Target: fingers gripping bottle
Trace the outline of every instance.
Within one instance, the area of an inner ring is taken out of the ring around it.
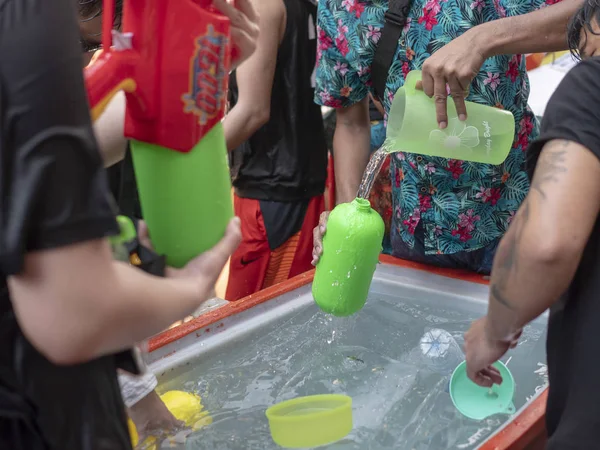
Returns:
[[[317,266],[312,288],[314,300],[323,311],[338,316],[349,316],[360,310],[365,304],[372,279],[381,252],[384,232],[384,222],[378,213],[371,208],[368,200],[357,198],[353,202],[338,205],[330,214],[327,225],[327,231],[323,239],[323,253]]]

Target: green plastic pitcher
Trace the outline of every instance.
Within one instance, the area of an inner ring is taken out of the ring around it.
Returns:
[[[174,267],[182,267],[193,258],[213,247],[223,236],[228,223],[233,217],[230,175],[222,125],[218,122],[189,153],[182,153],[158,146],[137,141],[131,141],[132,153],[143,215],[147,225],[154,248],[157,253],[166,255],[167,263]]]
[[[384,231],[384,222],[378,213],[371,208],[368,200],[357,198],[353,201],[336,206],[329,216],[326,233],[323,239],[323,253],[317,266],[312,287],[313,298],[323,311],[338,316],[348,316],[360,310],[365,304],[372,279],[382,247]]]
[[[444,130],[439,129],[436,116],[434,99],[430,98],[422,91],[415,88],[417,81],[421,80],[421,71],[412,71],[407,75],[404,86],[396,92],[389,112],[387,124],[387,136],[385,145],[391,153],[398,151],[496,165],[501,164],[507,157],[514,141],[515,123],[513,115],[509,111],[466,101],[467,121],[460,121],[453,101],[450,96],[447,103],[448,125]]]

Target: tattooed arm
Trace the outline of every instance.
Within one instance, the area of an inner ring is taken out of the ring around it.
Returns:
[[[600,160],[586,148],[574,142],[562,140],[552,140],[545,145],[540,155],[529,194],[499,246],[492,271],[486,333],[490,341],[508,341],[525,325],[549,308],[569,286],[579,264],[583,251],[595,224],[600,207]]]

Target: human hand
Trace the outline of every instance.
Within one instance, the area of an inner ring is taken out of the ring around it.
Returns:
[[[231,64],[233,70],[249,57],[255,51],[259,32],[259,17],[257,12],[253,5],[251,0],[235,0],[234,4],[230,4],[227,0],[213,0],[213,6],[230,19],[230,31],[234,51],[233,52]]]
[[[422,81],[417,84],[417,89],[421,89],[430,97],[434,97],[436,108],[436,118],[440,128],[444,129],[448,126],[447,105],[447,96],[451,96],[455,105],[459,120],[463,121],[467,119],[467,114],[465,102],[470,84],[481,68],[486,58],[485,53],[481,46],[481,39],[475,39],[475,33],[467,32],[448,43],[433,54],[424,62],[422,69]]]
[[[511,341],[501,341],[490,339],[487,332],[487,316],[472,323],[470,328],[465,335],[465,351],[467,366],[467,374],[470,379],[477,384],[484,387],[490,387],[494,384],[502,384],[502,379],[500,373],[492,364],[500,359],[510,348],[514,348],[517,344],[521,333],[517,333]]]
[[[320,216],[319,222],[318,226],[314,228],[313,233],[313,254],[312,252],[313,259],[311,263],[314,266],[316,266],[323,252],[322,244],[322,240],[324,235],[326,231],[326,226],[330,212],[331,211],[324,211]]]
[[[163,402],[155,391],[152,392],[130,408],[128,410],[129,416],[134,423],[139,437],[139,443],[143,443],[151,436],[159,439],[164,436],[174,433],[185,426],[185,423],[176,419]]]
[[[181,269],[176,269],[168,266],[165,276],[169,278],[190,279],[197,283],[202,302],[210,298],[214,297],[214,287],[226,263],[241,241],[240,219],[236,217],[229,222],[224,237],[214,247],[198,256],[189,262],[186,266]],[[138,239],[141,244],[149,249],[153,249],[147,226],[144,221],[140,221],[138,227]]]

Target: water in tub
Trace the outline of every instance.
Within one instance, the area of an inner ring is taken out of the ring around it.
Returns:
[[[509,417],[501,414],[481,421],[466,420],[453,406],[447,390],[451,372],[462,359],[463,334],[477,315],[449,303],[443,307],[422,301],[372,293],[365,308],[350,318],[332,318],[314,308],[307,308],[276,324],[266,326],[260,334],[199,358],[197,365],[162,383],[161,390],[182,389],[200,393],[203,404],[213,417],[213,423],[190,436],[181,449],[248,450],[266,450],[279,448],[271,439],[265,412],[268,407],[284,400],[300,396],[328,393],[346,394],[353,398],[354,429],[346,438],[323,448],[334,450],[367,449],[432,450],[475,449]],[[514,402],[518,410],[545,383],[543,367],[545,332],[543,325],[533,324],[525,329],[519,346],[503,358],[514,375],[517,384]]]

